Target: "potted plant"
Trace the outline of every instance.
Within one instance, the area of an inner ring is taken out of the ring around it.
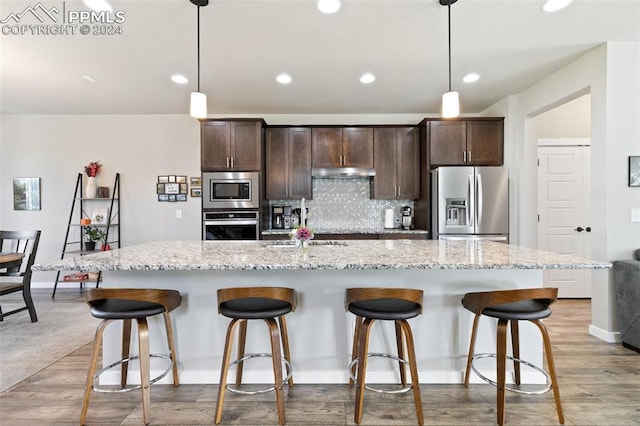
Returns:
[[[106,236],[106,233],[100,229],[96,227],[89,226],[84,229],[84,232],[87,237],[87,241],[85,243],[85,250],[95,250],[95,245],[97,241],[102,241],[104,244]]]

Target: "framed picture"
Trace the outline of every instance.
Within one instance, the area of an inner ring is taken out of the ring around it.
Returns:
[[[169,183],[165,184],[165,191],[163,191],[167,194],[178,194],[179,192],[179,185],[181,184],[175,183]]]
[[[640,156],[629,156],[629,187],[640,187]]]
[[[13,178],[13,200],[14,210],[31,211],[41,210],[40,178]]]
[[[156,185],[156,193],[158,197],[158,201],[165,202],[186,201],[189,193],[188,180],[186,175],[166,175],[158,176],[158,181]]]
[[[191,186],[201,187],[201,177],[192,177],[191,176],[190,181]]]
[[[201,188],[196,188],[192,187],[191,190],[191,197],[201,197],[202,192]]]
[[[108,218],[108,208],[98,208],[100,209],[95,209],[92,213],[91,219],[91,223],[94,224],[102,225],[107,224]]]

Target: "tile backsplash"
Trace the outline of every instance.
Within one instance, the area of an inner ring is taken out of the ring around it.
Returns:
[[[408,205],[413,207],[413,200],[379,200],[370,198],[370,191],[371,180],[367,178],[360,178],[342,179],[313,179],[313,200],[304,200],[309,211],[308,226],[314,228],[342,230],[347,229],[380,230],[384,228],[384,210],[389,207],[394,209],[396,227],[400,225],[400,207]],[[300,208],[300,200],[271,200],[269,205],[278,204],[291,204],[293,208]]]

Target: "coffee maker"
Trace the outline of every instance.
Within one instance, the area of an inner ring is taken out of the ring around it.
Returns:
[[[409,230],[413,228],[413,211],[412,207],[408,206],[403,206],[401,209],[401,224],[403,229],[405,230]]]
[[[272,229],[291,229],[291,205],[272,205]]]

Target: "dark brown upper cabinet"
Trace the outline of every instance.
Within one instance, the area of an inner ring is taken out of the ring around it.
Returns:
[[[346,127],[342,128],[336,127],[327,127],[325,128],[312,128],[312,141],[313,163],[313,168],[335,168],[346,167],[369,168],[373,167],[373,128]]]
[[[266,161],[266,199],[291,199],[312,198],[311,161],[311,128],[268,128],[266,132],[266,145],[265,149]]]
[[[373,182],[373,198],[380,199],[415,199],[420,197],[420,164],[419,129],[412,127],[390,128],[375,128],[374,133],[374,165],[376,172]]]
[[[201,171],[259,171],[262,167],[262,138],[263,120],[231,121],[222,121],[209,120],[201,122]]]
[[[430,154],[430,163],[432,167],[456,165],[498,166],[503,164],[504,140],[504,118],[479,118],[477,119],[442,120],[430,120],[428,126]]]

